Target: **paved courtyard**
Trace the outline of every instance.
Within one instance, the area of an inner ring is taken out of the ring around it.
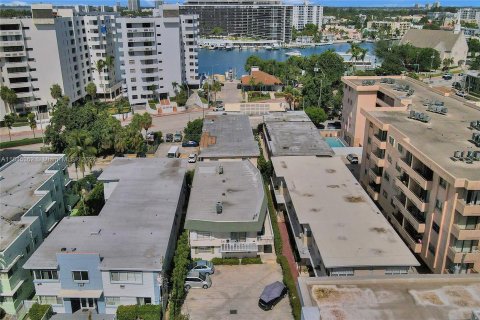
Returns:
[[[265,286],[276,281],[281,281],[282,278],[280,266],[274,262],[270,262],[259,265],[229,266],[216,266],[216,271],[212,278],[212,287],[208,289],[191,289],[187,296],[183,306],[183,313],[189,314],[191,320],[202,320],[213,319],[217,320],[226,319],[243,320],[264,319],[287,320],[293,319],[291,312],[291,308],[287,297],[283,299],[271,311],[264,311],[258,307],[258,299]]]

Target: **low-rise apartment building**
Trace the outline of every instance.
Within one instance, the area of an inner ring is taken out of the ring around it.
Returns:
[[[258,157],[260,156],[260,152],[257,141],[255,140],[248,116],[241,114],[229,114],[213,113],[205,116],[200,143],[200,148],[199,159],[203,161],[234,160],[250,160],[256,166]]]
[[[124,80],[123,89],[131,105],[147,105],[148,101],[156,97],[164,98],[174,95],[177,88],[173,87],[172,83],[185,84],[193,88],[199,86],[198,67],[198,16],[191,14],[180,14],[178,5],[164,5],[159,9],[153,9],[153,16],[122,17],[117,19],[117,30],[121,73]]]
[[[215,162],[199,162],[195,171],[185,223],[185,229],[189,230],[191,251],[192,258],[210,259],[216,257],[226,258],[231,257],[253,257],[273,252],[273,234],[271,222],[267,210],[267,201],[262,178],[259,170],[249,161],[217,161]]]
[[[285,112],[277,112],[263,116],[264,124],[263,129],[263,133],[268,154],[272,157],[279,156],[306,156],[310,155],[319,156],[333,156],[334,152],[325,140],[320,134],[318,130],[304,111],[287,111]]]
[[[449,97],[414,80],[397,80],[399,85],[408,85],[415,90],[408,111],[377,111],[361,110],[362,115],[366,118],[360,181],[370,195],[382,209],[388,219],[411,249],[435,273],[469,273],[480,269],[480,144],[479,107],[456,96]],[[383,83],[376,85],[382,88],[392,86]]]
[[[412,23],[408,21],[367,21],[367,29],[385,33],[392,36],[403,36],[410,28],[411,30]]]
[[[185,180],[186,162],[178,159],[136,159],[116,158],[103,172],[98,179],[104,183],[105,204],[98,216],[68,217],[62,220],[50,236],[30,258],[23,267],[34,274],[34,283],[37,301],[52,305],[53,311],[62,314],[84,313],[85,318],[90,311],[101,314],[112,314],[104,319],[113,318],[119,305],[146,304],[157,304],[164,303],[166,298],[165,275],[170,268],[180,224],[185,195]]]
[[[343,86],[342,115],[341,137],[346,141],[349,146],[354,147],[362,146],[364,141],[365,117],[361,110],[370,111],[385,111],[394,109],[405,111],[411,102],[411,98],[405,90],[400,91],[395,89],[399,88],[397,82],[404,78],[396,76],[383,79],[379,77],[375,78],[368,78],[352,76],[342,77]],[[387,80],[391,84],[380,85]]]
[[[0,195],[1,199],[0,226],[0,309],[13,316],[21,317],[26,314],[23,305],[23,300],[31,298],[34,293],[31,274],[23,268],[24,263],[41,244],[55,226],[66,214],[66,208],[65,191],[70,181],[67,170],[67,162],[64,155],[50,154],[25,154],[17,157],[0,168]]]
[[[411,267],[420,265],[414,256],[385,218],[345,165],[340,157],[292,156],[272,157],[274,172],[272,180],[278,210],[283,212],[290,228],[301,265],[307,267],[310,275],[317,276],[352,276],[406,274],[411,271]]]

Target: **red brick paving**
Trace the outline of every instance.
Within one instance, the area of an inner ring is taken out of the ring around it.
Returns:
[[[279,221],[278,224],[280,233],[282,240],[282,254],[287,258],[291,271],[293,277],[295,281],[296,283],[299,276],[293,253],[291,245],[289,239],[289,235],[287,229],[287,227],[284,221]]]

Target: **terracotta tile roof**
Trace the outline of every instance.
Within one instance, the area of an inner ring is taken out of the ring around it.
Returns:
[[[274,76],[262,71],[252,71],[250,75],[243,76],[241,80],[242,84],[247,86],[250,85],[250,79],[253,78],[255,82],[255,84],[262,83],[265,85],[275,85],[282,84],[281,80],[275,76]]]

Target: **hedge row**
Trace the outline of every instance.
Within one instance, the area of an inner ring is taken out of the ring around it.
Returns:
[[[210,261],[215,265],[239,265],[240,263],[240,259],[238,258],[214,258]]]
[[[262,261],[260,257],[258,256],[256,257],[251,257],[243,258],[241,259],[241,263],[242,265],[255,264],[262,264]]]
[[[42,137],[38,137],[36,138],[26,138],[19,140],[10,141],[2,142],[0,144],[0,148],[8,148],[27,145],[33,144],[42,143]]]
[[[117,308],[117,320],[130,320],[139,318],[145,320],[161,320],[161,305],[122,305]]]
[[[34,303],[30,309],[28,313],[30,319],[33,320],[37,320],[48,319],[51,317],[52,313],[52,309],[50,305],[44,305],[36,303]]]
[[[274,242],[275,252],[277,256],[278,256],[282,255],[283,247],[283,245],[277,221],[276,211],[274,207],[272,197],[268,187],[265,183],[264,189],[267,196],[268,204],[268,209],[270,217],[272,223],[272,227],[274,236]]]
[[[297,290],[288,261],[286,257],[282,255],[277,256],[277,262],[281,265],[283,277],[283,281],[285,285],[288,289],[290,304],[292,308],[292,313],[295,320],[299,320],[301,317],[301,305]]]

